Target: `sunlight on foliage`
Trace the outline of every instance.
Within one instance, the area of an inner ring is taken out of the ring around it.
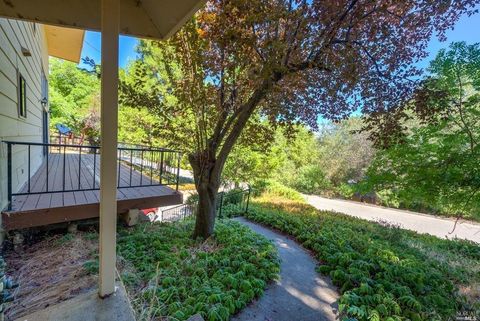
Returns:
[[[329,276],[340,291],[339,310],[344,320],[444,320],[455,316],[458,311],[475,311],[480,316],[479,296],[469,295],[459,290],[466,286],[480,286],[480,247],[472,242],[456,240],[443,240],[429,235],[421,235],[394,227],[389,227],[340,214],[317,210],[307,204],[286,200],[279,201],[268,197],[261,197],[253,203],[246,217],[260,223],[265,224],[293,236],[307,248],[313,251],[321,263],[317,271]]]

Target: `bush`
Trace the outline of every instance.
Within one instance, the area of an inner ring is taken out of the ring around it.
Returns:
[[[237,205],[243,202],[244,193],[243,189],[236,188],[223,193],[223,205],[233,204]]]
[[[280,198],[302,202],[304,199],[302,195],[297,191],[278,182],[273,180],[267,180],[269,181],[264,181],[253,186],[253,196],[265,195],[269,197],[280,197]]]
[[[227,220],[217,221],[214,237],[202,242],[191,240],[193,221],[171,224],[156,224],[140,225],[132,229],[124,229],[119,232],[118,251],[124,266],[121,273],[139,318],[152,319],[185,320],[194,314],[199,313],[207,320],[228,320],[230,316],[242,309],[256,297],[261,296],[268,282],[278,277],[279,265],[276,249],[272,243],[238,222]]]
[[[199,196],[198,193],[194,192],[195,193],[190,194],[187,199],[186,198],[185,204],[191,205],[195,205],[197,204],[199,200]]]
[[[245,211],[245,207],[241,204],[234,204],[230,203],[230,204],[225,205],[222,207],[221,218],[231,218],[243,215]]]
[[[314,194],[319,194],[327,190],[331,190],[332,186],[330,182],[327,178],[325,174],[322,170],[318,165],[309,165],[301,168],[298,176],[293,183],[293,186],[295,189],[305,193]]]
[[[353,185],[343,183],[338,187],[337,187],[336,191],[339,196],[345,199],[351,199],[354,195],[355,193],[355,189]]]
[[[306,204],[291,202],[274,203],[264,198],[260,201],[254,202],[245,216],[250,219],[273,227],[293,236],[307,248],[313,251],[322,265],[317,269],[322,273],[331,277],[333,282],[340,290],[339,310],[344,320],[442,320],[453,319],[458,312],[476,313],[480,317],[480,304],[474,293],[469,297],[461,295],[459,290],[460,286],[467,288],[480,285],[480,275],[477,270],[480,263],[480,247],[473,242],[444,240],[396,228],[385,227],[379,224],[335,213],[317,210]]]

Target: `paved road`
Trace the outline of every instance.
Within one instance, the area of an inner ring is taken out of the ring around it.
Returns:
[[[366,204],[350,201],[323,198],[318,196],[304,195],[308,203],[317,208],[323,210],[331,210],[353,216],[373,221],[384,220],[394,224],[398,224],[403,228],[413,230],[422,233],[426,233],[444,238],[458,238],[471,240],[480,243],[480,224],[460,220],[452,234],[455,222],[453,219],[440,218],[429,215],[402,210],[392,209]]]
[[[290,239],[269,229],[241,218],[236,219],[256,232],[272,240],[278,249],[281,262],[280,269],[280,280],[268,286],[263,296],[258,300],[252,303],[231,319],[233,321],[291,321],[295,320],[310,321],[336,321],[336,302],[338,298],[338,293],[328,278],[323,277],[315,271],[317,263],[303,248]]]

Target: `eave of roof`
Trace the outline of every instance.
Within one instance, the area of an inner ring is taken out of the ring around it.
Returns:
[[[120,33],[143,38],[158,39],[166,39],[174,33],[204,4],[206,0],[120,0]],[[101,8],[101,0],[2,0],[0,4],[0,16],[10,18],[37,22],[45,24],[90,30],[100,30],[101,26],[100,16]]]
[[[80,29],[67,28],[48,25],[44,26],[45,33],[48,49],[48,54],[51,56],[71,61],[77,63],[80,61],[81,54],[83,43],[85,31]]]

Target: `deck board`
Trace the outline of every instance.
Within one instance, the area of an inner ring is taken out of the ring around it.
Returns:
[[[58,152],[49,154],[47,165],[45,161],[31,177],[30,182],[31,192],[36,192],[41,194],[18,195],[13,197],[11,210],[2,212],[4,229],[9,230],[39,226],[87,218],[98,217],[98,213],[100,194],[95,188],[99,188],[100,174],[100,154],[82,154],[80,160],[78,154],[68,153],[64,155]],[[119,185],[117,192],[117,205],[119,213],[127,211],[131,208],[147,208],[179,204],[182,202],[182,194],[166,186],[158,185],[159,170],[143,169],[143,176],[137,169],[131,169],[127,163],[121,163],[117,169]],[[28,183],[20,189],[21,193],[28,193]],[[48,165],[48,194],[46,184],[47,172]],[[151,173],[158,176],[152,178],[148,177]],[[145,186],[135,187],[127,187],[141,184]],[[79,187],[79,178],[81,191],[76,191]],[[81,163],[79,172],[79,161]]]

